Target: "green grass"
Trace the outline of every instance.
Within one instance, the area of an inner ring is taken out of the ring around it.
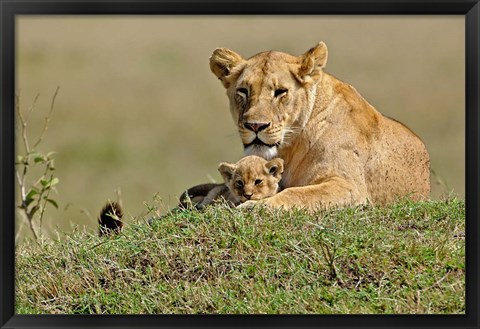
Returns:
[[[55,241],[47,240],[39,246],[33,243],[21,244],[16,251],[16,309],[18,314],[59,313],[91,314],[206,313],[324,313],[332,314],[363,313],[465,313],[465,206],[463,200],[449,199],[417,203],[405,201],[384,208],[367,206],[319,212],[313,215],[298,211],[272,213],[264,209],[241,211],[220,206],[207,208],[203,213],[192,211],[173,212],[149,225],[145,218],[132,219],[119,236],[104,237],[78,230]]]

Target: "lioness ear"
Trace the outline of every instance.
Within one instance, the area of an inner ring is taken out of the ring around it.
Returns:
[[[311,81],[312,78],[314,80],[319,77],[323,69],[326,65],[328,54],[327,46],[324,42],[320,42],[319,44],[309,50],[301,56],[301,66],[298,73],[298,76],[302,83],[312,82]]]
[[[282,174],[284,170],[284,163],[283,159],[279,158],[275,158],[265,164],[265,166],[267,173],[275,177],[275,178],[280,179]]]
[[[234,171],[235,171],[236,167],[236,165],[234,164],[223,162],[219,164],[218,170],[221,174],[225,182],[226,183],[227,183],[232,179]]]
[[[232,72],[234,68],[244,61],[244,60],[240,55],[233,51],[226,48],[216,48],[210,58],[210,68],[213,73],[221,80],[226,89],[228,88],[230,83],[229,83],[227,78]]]

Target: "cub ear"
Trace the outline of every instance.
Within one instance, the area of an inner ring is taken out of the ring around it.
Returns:
[[[234,164],[223,162],[219,164],[218,170],[221,174],[225,182],[226,183],[227,183],[232,179],[234,171],[235,171],[236,167],[236,165]]]
[[[310,49],[300,57],[301,62],[301,66],[298,72],[298,77],[301,82],[304,83],[312,82],[312,79],[315,80],[321,75],[322,70],[326,65],[328,54],[327,46],[324,42],[320,42],[314,47]]]
[[[225,88],[228,88],[230,84],[227,78],[232,73],[233,69],[243,62],[245,61],[240,55],[233,51],[226,48],[216,48],[209,59],[211,71],[221,80]]]
[[[284,160],[280,158],[275,158],[265,164],[266,171],[268,174],[273,176],[278,179],[281,179],[281,176],[284,170]]]

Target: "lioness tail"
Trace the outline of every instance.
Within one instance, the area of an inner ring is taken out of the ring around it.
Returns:
[[[124,222],[122,221],[123,213],[121,206],[118,202],[111,202],[109,201],[104,207],[101,211],[98,219],[99,225],[99,232],[100,236],[109,234],[113,232],[118,234],[124,226]]]

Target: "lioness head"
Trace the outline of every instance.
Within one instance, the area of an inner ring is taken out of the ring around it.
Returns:
[[[277,193],[284,167],[284,163],[282,159],[276,158],[269,161],[257,156],[248,156],[241,159],[235,164],[223,162],[219,165],[218,169],[225,181],[226,185],[235,198],[242,202],[249,200],[260,200],[272,196]]]
[[[316,85],[323,75],[323,69],[326,64],[328,52],[325,44],[321,42],[301,56],[293,56],[285,53],[273,51],[260,53],[248,59],[243,58],[232,50],[221,48],[216,49],[210,58],[210,67],[212,71],[221,81],[227,90],[227,94],[230,100],[230,109],[234,120],[237,124],[242,141],[244,145],[246,155],[257,155],[267,159],[277,156],[279,148],[288,143],[288,136],[293,133],[298,132],[307,122],[314,104]]]

